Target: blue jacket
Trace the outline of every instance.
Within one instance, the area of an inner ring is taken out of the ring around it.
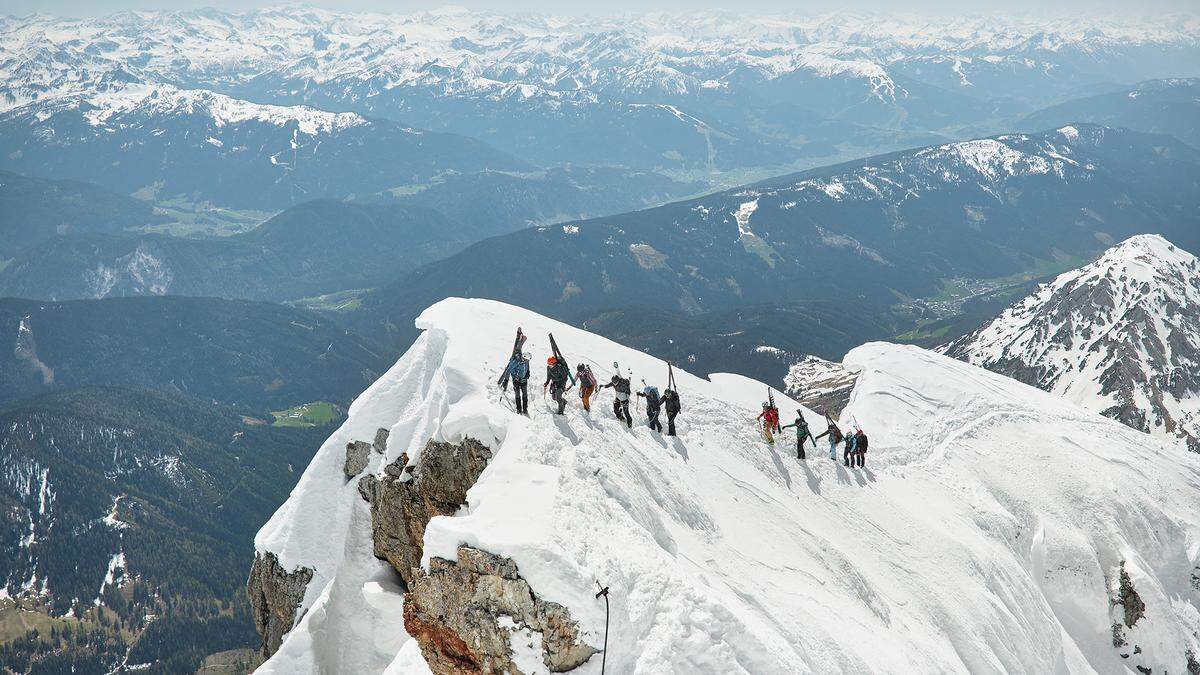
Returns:
[[[523,382],[528,380],[530,371],[528,362],[522,358],[514,357],[510,361],[507,370],[510,377],[513,381]]]

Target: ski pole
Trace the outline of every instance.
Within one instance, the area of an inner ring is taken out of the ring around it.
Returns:
[[[609,622],[609,588],[600,585],[597,580],[597,585],[600,590],[594,595],[597,599],[603,596],[604,598],[606,609],[605,634],[602,652],[602,666],[601,675],[604,675],[606,664],[607,641]]]

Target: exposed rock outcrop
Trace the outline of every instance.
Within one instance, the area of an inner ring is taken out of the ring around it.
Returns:
[[[380,454],[384,454],[386,451],[386,446],[390,433],[387,428],[379,428],[376,433],[372,445],[373,449]]]
[[[598,651],[580,640],[578,626],[565,606],[539,599],[519,573],[515,561],[462,545],[457,552],[457,562],[433,557],[428,574],[418,569],[405,597],[404,616],[406,631],[416,639],[430,668],[437,674],[496,673],[523,673],[514,661],[511,638],[523,639],[531,633],[540,635],[543,664],[554,673],[576,669]]]
[[[476,440],[468,438],[457,444],[429,441],[419,457],[415,467],[407,467],[408,457],[404,456],[385,467],[384,476],[369,484],[359,483],[360,490],[369,489],[373,492],[368,498],[371,507],[374,554],[392,565],[408,585],[415,579],[413,569],[420,566],[423,550],[423,539],[426,526],[434,516],[453,515],[466,500],[466,493],[474,484],[492,457],[491,451]]]
[[[354,477],[361,473],[367,466],[369,462],[369,456],[372,446],[364,441],[352,441],[346,445],[346,457],[343,469],[347,477]]]
[[[251,604],[255,627],[262,640],[261,651],[264,657],[270,657],[279,647],[285,634],[293,627],[297,611],[303,599],[306,588],[313,575],[312,570],[304,567],[288,572],[281,566],[274,552],[257,553],[247,583],[247,594]]]
[[[828,413],[836,417],[847,404],[858,378],[858,373],[849,370],[842,365],[812,356],[808,356],[792,365],[784,380],[785,390],[793,399],[815,411]],[[821,426],[818,420],[808,420],[810,425]]]
[[[1117,603],[1123,607],[1123,620],[1126,627],[1131,629],[1145,614],[1145,605],[1133,586],[1132,582],[1122,562],[1119,575],[1119,583]]]

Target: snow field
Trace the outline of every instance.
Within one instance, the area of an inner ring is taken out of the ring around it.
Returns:
[[[593,647],[603,643],[604,602],[594,598],[598,582],[612,588],[608,664],[612,672],[1122,672],[1134,663],[1179,671],[1200,627],[1200,593],[1187,582],[1200,554],[1200,460],[1021,384],[919,349],[871,343],[849,353],[846,364],[863,372],[842,420],[860,423],[872,439],[866,470],[848,469],[811,449],[806,463],[796,460],[791,433],[771,449],[753,424],[766,386],[731,374],[705,380],[676,371],[683,406],[677,439],[651,433],[636,410],[633,430],[614,420],[609,389],[595,399],[589,416],[571,391],[567,416],[553,417],[537,398],[551,331],[572,365],[588,358],[602,384],[614,362],[662,388],[666,365],[652,357],[515,307],[491,301],[446,299],[417,319],[424,332],[406,356],[352,405],[348,421],[323,446],[290,498],[255,540],[259,549],[276,551],[286,569],[302,564],[316,569],[303,605],[304,617],[263,672],[421,672],[419,649],[403,635],[400,593],[390,569],[371,555],[369,509],[340,470],[348,439],[370,440],[379,426],[392,429],[386,456],[372,458],[371,472],[407,451],[412,462],[427,440],[480,439],[496,453],[458,515],[433,519],[425,535],[425,554],[450,558],[464,542],[513,559],[538,597],[566,605]],[[499,402],[495,383],[518,325],[531,337],[525,347],[534,357],[529,420]],[[1146,606],[1146,615],[1126,636],[1144,652],[1125,662],[1111,645],[1116,572],[1122,560]],[[790,420],[797,405],[776,391],[783,419]],[[531,644],[535,637],[516,633],[513,645]],[[817,434],[823,428],[816,413],[805,411]],[[577,672],[599,672],[598,657]]]

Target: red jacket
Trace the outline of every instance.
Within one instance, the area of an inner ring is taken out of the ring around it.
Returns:
[[[768,428],[773,429],[778,425],[778,409],[770,408],[763,411],[758,417],[758,419],[764,419],[767,424]]]

